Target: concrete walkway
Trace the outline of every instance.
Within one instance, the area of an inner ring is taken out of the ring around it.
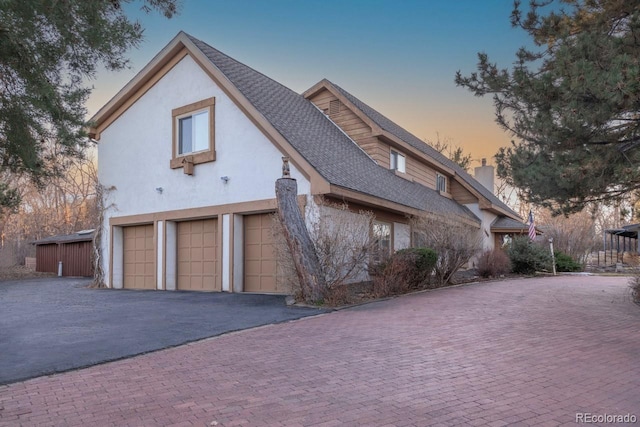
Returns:
[[[626,278],[565,276],[554,278],[513,280],[446,289],[393,299],[297,321],[249,330],[98,366],[0,387],[0,425],[109,425],[327,426],[534,425],[538,426],[575,425],[577,414],[640,415],[640,308],[631,302]]]

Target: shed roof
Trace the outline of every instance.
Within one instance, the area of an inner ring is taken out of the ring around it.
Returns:
[[[32,242],[32,244],[37,245],[69,243],[87,241],[92,241],[94,236],[95,230],[91,229],[89,230],[83,230],[72,234],[52,236]]]

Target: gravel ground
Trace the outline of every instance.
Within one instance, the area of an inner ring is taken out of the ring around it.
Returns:
[[[0,281],[17,280],[33,278],[49,277],[53,277],[56,275],[53,273],[47,273],[37,272],[29,269],[21,265],[0,268]]]

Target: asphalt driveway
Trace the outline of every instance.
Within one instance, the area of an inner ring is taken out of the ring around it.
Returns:
[[[38,376],[96,364],[173,346],[233,331],[286,321],[317,314],[321,310],[286,306],[283,296],[243,294],[116,290],[106,289],[90,289],[86,287],[89,283],[86,279],[48,278],[29,280],[0,282],[0,385]]]

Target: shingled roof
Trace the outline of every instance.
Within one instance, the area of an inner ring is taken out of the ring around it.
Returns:
[[[493,204],[512,215],[519,218],[519,215],[501,201],[490,191],[469,174],[460,166],[397,124],[339,86],[327,80],[326,81],[334,87],[344,96],[376,124],[382,129],[415,148],[450,169],[454,170],[461,179]]]
[[[186,35],[194,44],[226,77],[263,116],[298,152],[324,178],[333,185],[389,201],[416,209],[443,215],[457,215],[476,222],[480,221],[469,209],[425,186],[396,176],[394,172],[378,166],[367,154],[321,111],[312,103],[302,96],[259,72],[237,61],[198,39]]]

